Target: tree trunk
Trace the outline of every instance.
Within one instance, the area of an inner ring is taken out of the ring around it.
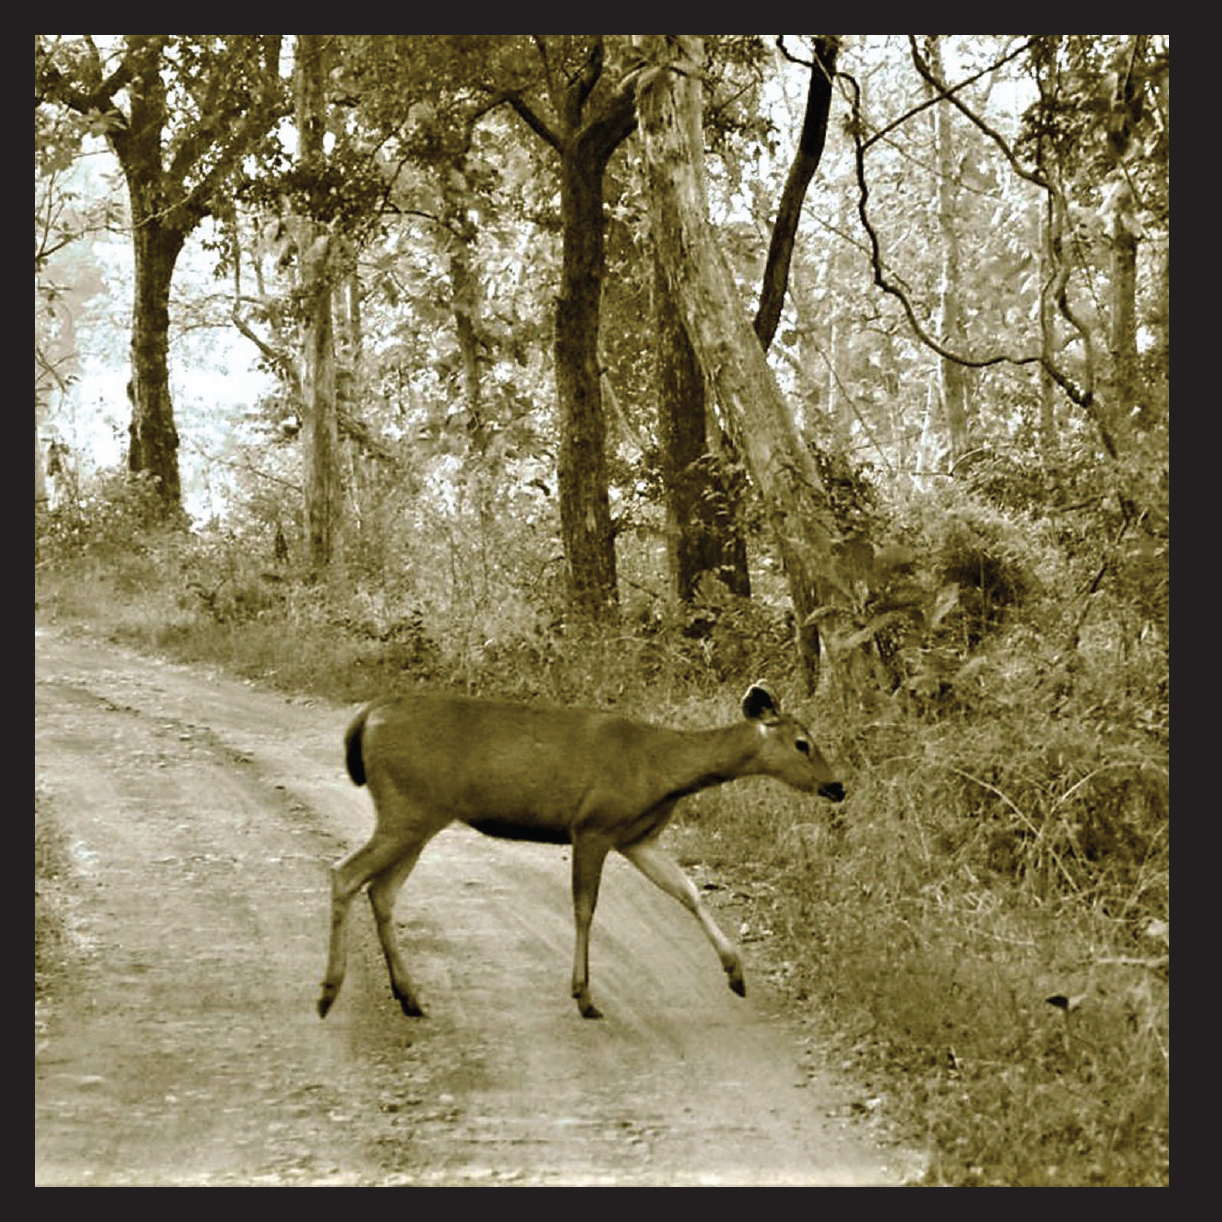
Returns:
[[[608,160],[635,127],[635,74],[631,73],[609,92],[594,100],[604,70],[604,36],[590,36],[581,67],[553,70],[545,36],[534,37],[554,118],[551,122],[519,92],[507,93],[506,100],[529,127],[556,151],[559,158],[562,237],[562,272],[556,307],[554,353],[561,436],[557,476],[569,612],[577,619],[611,620],[618,610],[615,546],[607,483],[606,426],[602,400],[598,337],[602,282],[605,271],[603,184]]]
[[[960,296],[960,256],[955,217],[955,189],[952,142],[950,131],[950,103],[941,99],[933,106],[933,118],[938,208],[937,212],[941,243],[941,270],[938,311],[940,338],[943,346],[955,351],[963,350]],[[955,361],[940,356],[938,363],[938,391],[949,454],[949,468],[952,472],[969,448],[966,381],[964,368]],[[944,79],[938,36],[930,34],[925,42],[927,57],[938,79]]]
[[[1112,256],[1110,345],[1112,357],[1115,407],[1111,418],[1122,425],[1129,420],[1141,397],[1138,381],[1138,356],[1136,340],[1136,299],[1138,242],[1128,215],[1133,207],[1131,193],[1125,188],[1119,191],[1120,200],[1113,215],[1111,231]]]
[[[1042,292],[1040,304],[1041,348],[1046,360],[1039,365],[1039,389],[1040,451],[1044,467],[1046,488],[1055,496],[1060,485],[1061,473],[1061,453],[1056,410],[1059,392],[1048,366],[1055,357],[1059,349],[1055,306],[1049,295]],[[1049,218],[1046,213],[1042,216],[1040,235],[1041,283],[1047,284],[1051,281],[1055,267]]]
[[[153,478],[162,517],[169,522],[181,514],[181,489],[178,459],[178,440],[170,391],[168,363],[169,337],[169,297],[175,265],[186,237],[181,232],[160,226],[153,207],[133,210],[135,292],[134,296],[132,344],[131,420],[129,426],[128,470]],[[132,184],[132,200],[143,194]]]
[[[560,288],[556,304],[554,351],[561,431],[558,476],[562,539],[566,558],[569,607],[578,617],[598,621],[614,617],[618,602],[615,548],[610,512],[606,455],[606,423],[602,404],[598,352],[598,332],[605,261],[602,189],[606,158],[591,142],[578,136],[562,147],[560,171],[563,256]]]
[[[43,413],[43,408],[37,394],[35,400],[35,507],[36,513],[43,511],[49,507],[46,474],[46,469],[43,457],[40,430]]]
[[[304,505],[310,564],[316,576],[325,573],[331,566],[337,546],[342,503],[336,406],[336,366],[332,298],[329,267],[329,239],[324,236],[315,244],[320,247],[306,263],[305,272],[308,286],[308,311],[306,327],[306,371],[304,392],[305,498]]]
[[[819,644],[816,613],[822,604],[820,592],[834,576],[832,548],[834,537],[823,488],[736,291],[732,273],[714,239],[707,217],[702,161],[700,77],[703,69],[703,48],[698,36],[641,36],[650,63],[637,95],[649,177],[655,239],[670,283],[679,300],[693,348],[731,424],[732,433],[764,501],[772,532],[785,567],[797,624],[800,661],[809,688],[818,678]]]
[[[751,596],[745,548],[722,477],[721,463],[708,446],[708,428],[717,426],[708,419],[704,378],[659,258],[655,250],[654,318],[656,326],[657,386],[663,486],[666,505],[668,560],[675,593],[681,604],[697,599],[701,575],[711,571],[734,595]]]
[[[440,175],[443,198],[444,235],[447,247],[452,309],[461,364],[462,397],[468,435],[474,452],[479,456],[485,452],[489,440],[482,395],[483,385],[478,327],[479,283],[470,263],[477,234],[466,207],[466,150],[457,156],[454,165]]]
[[[719,457],[735,447],[716,420],[707,418],[703,379],[686,370],[696,363],[686,333],[678,319],[659,265],[656,288],[659,351],[658,384],[663,447],[678,446],[674,454],[664,454],[671,570],[681,602],[693,598],[701,572],[714,571],[731,592],[749,598],[750,584],[746,545],[735,513],[734,477]],[[754,327],[764,351],[768,350],[781,317],[802,205],[824,148],[839,39],[835,36],[817,37],[802,130],[778,208],[762,282]],[[708,446],[708,430],[718,429],[717,446]]]
[[[129,390],[132,412],[129,427],[128,469],[153,479],[161,518],[175,522],[182,514],[177,435],[169,384],[169,299],[174,270],[186,238],[185,217],[173,223],[161,163],[161,141],[167,118],[165,86],[160,76],[160,44],[155,36],[140,36],[133,49],[134,68],[130,120],[126,128],[113,131],[110,137],[128,185],[133,238],[134,290],[131,355],[132,375]]]
[[[779,322],[789,281],[789,270],[803,203],[810,183],[820,163],[825,143],[832,92],[832,85],[840,43],[838,36],[821,35],[815,38],[807,101],[799,143],[785,183],[772,232],[754,327],[765,352],[769,349]]]
[[[1114,425],[1125,428],[1141,398],[1136,340],[1137,224],[1134,216],[1135,203],[1130,181],[1123,171],[1125,155],[1130,149],[1144,110],[1144,91],[1141,71],[1136,68],[1143,58],[1147,35],[1132,35],[1123,59],[1124,69],[1111,102],[1108,118],[1108,145],[1114,183],[1111,231],[1112,257],[1111,315],[1110,340],[1114,406],[1110,415]]]
[[[232,209],[232,197],[225,184],[243,156],[270,130],[281,114],[278,70],[281,36],[222,36],[219,50],[210,36],[124,35],[121,55],[108,52],[105,66],[96,44],[87,36],[77,41],[70,56],[57,60],[46,45],[36,46],[36,102],[53,101],[87,117],[91,128],[101,125],[124,173],[129,192],[135,268],[128,466],[132,472],[151,476],[157,492],[159,517],[170,522],[182,520],[178,448],[168,376],[169,293],[176,261],[189,232],[223,200],[222,213]],[[170,79],[202,101],[200,113],[190,116],[191,107],[175,104],[172,124],[167,91]]]
[[[334,558],[338,540],[342,505],[336,401],[336,364],[332,294],[335,280],[333,238],[326,227],[303,217],[299,244],[306,309],[304,402],[305,480],[304,508],[310,566],[317,577],[327,572]],[[301,167],[307,174],[321,166],[324,154],[326,64],[324,60],[324,36],[297,36],[296,88]]]

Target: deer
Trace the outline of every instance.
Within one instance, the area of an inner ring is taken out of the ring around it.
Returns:
[[[394,919],[395,899],[428,842],[456,819],[491,837],[571,845],[571,888],[576,933],[570,992],[583,1019],[603,1018],[590,993],[589,940],[605,859],[614,849],[695,917],[719,958],[732,992],[746,996],[742,959],[736,944],[721,931],[693,883],[658,842],[680,798],[744,777],[768,776],[802,792],[840,803],[846,793],[805,727],[782,710],[769,684],[760,680],[749,687],[741,701],[742,721],[709,730],[675,730],[606,712],[525,704],[457,695],[417,694],[375,701],[355,716],[344,737],[349,778],[370,791],[377,821],[371,839],[331,867],[331,918],[328,960],[317,1008],[324,1019],[338,997],[345,976],[348,916],[353,898],[366,887],[393,994],[407,1017],[424,1016],[398,944]]]

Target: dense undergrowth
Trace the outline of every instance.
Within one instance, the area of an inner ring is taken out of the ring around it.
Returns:
[[[37,545],[37,613],[183,660],[207,661],[281,688],[348,702],[413,684],[601,707],[672,725],[708,725],[735,717],[742,686],[766,675],[787,703],[802,706],[827,756],[839,760],[851,796],[834,809],[769,784],[733,786],[694,796],[677,815],[684,860],[702,860],[753,898],[752,924],[772,931],[768,952],[792,1001],[831,1026],[845,1065],[871,1086],[889,1118],[930,1151],[930,1184],[1162,1185],[1169,1182],[1169,786],[1165,580],[1145,541],[1082,597],[1093,564],[1075,565],[1067,539],[963,496],[919,517],[864,559],[857,603],[826,625],[830,651],[818,699],[803,703],[793,681],[787,624],[763,602],[704,607],[698,627],[645,601],[631,604],[616,629],[577,634],[547,616],[548,587],[534,574],[484,600],[380,553],[376,565],[352,564],[326,586],[314,585],[236,537],[144,532],[120,497],[99,503],[88,519],[42,519]]]

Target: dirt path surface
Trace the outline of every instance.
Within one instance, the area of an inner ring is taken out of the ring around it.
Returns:
[[[36,801],[63,830],[72,869],[51,887],[67,927],[65,961],[36,1010],[36,1185],[871,1185],[900,1183],[907,1160],[843,1118],[846,1095],[813,1071],[799,1039],[749,973],[750,999],[733,997],[694,921],[622,862],[609,861],[594,929],[591,973],[605,1021],[581,1021],[566,993],[573,932],[565,849],[487,840],[464,828],[447,830],[430,845],[399,900],[401,936],[429,1018],[408,1021],[392,1001],[366,903],[353,906],[349,978],[325,1024],[314,1012],[327,929],[327,863],[369,836],[372,808],[343,772],[340,739],[351,710],[273,694],[196,668],[175,666],[45,628],[36,632]]]

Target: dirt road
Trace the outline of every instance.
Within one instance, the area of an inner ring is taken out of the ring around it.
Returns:
[[[581,1021],[566,993],[572,937],[566,850],[485,839],[464,828],[447,830],[427,850],[398,903],[402,938],[429,1018],[408,1021],[390,996],[367,905],[353,907],[349,979],[325,1024],[314,1010],[325,953],[329,863],[370,833],[371,804],[342,771],[340,736],[352,710],[277,695],[198,669],[176,666],[46,629],[36,632],[36,802],[62,828],[72,866],[47,897],[65,915],[65,952],[48,997],[36,1005],[36,1185],[816,1185],[897,1183],[906,1161],[843,1118],[846,1095],[812,1070],[798,1037],[750,972],[746,1002],[728,992],[715,957],[689,916],[619,860],[609,862],[593,936],[592,976],[605,1021]]]

